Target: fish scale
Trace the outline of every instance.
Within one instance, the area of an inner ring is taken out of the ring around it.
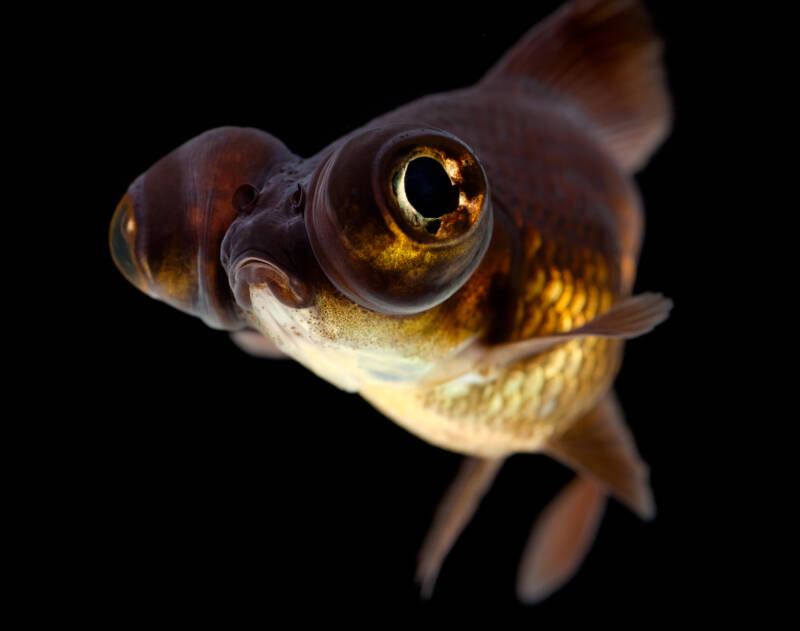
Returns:
[[[496,212],[506,212],[517,228],[522,254],[514,311],[514,324],[506,339],[516,340],[568,331],[604,312],[629,292],[630,278],[624,284],[620,267],[624,246],[619,234],[641,222],[638,201],[624,174],[616,168],[580,121],[564,116],[556,100],[533,106],[527,101],[507,99],[501,104],[478,88],[423,99],[372,122],[376,125],[411,119],[450,131],[471,145],[487,171]],[[389,416],[441,446],[477,455],[498,455],[537,448],[546,437],[562,431],[594,405],[612,383],[621,363],[623,341],[588,338],[570,341],[550,351],[502,368],[491,383],[469,385],[466,390],[445,385],[411,391],[365,387],[361,394]],[[518,374],[532,375],[532,388],[522,387]],[[625,253],[634,258],[638,252],[638,241]],[[485,128],[475,124],[476,119],[489,121]]]
[[[386,414],[433,443],[446,448],[488,457],[497,457],[518,451],[534,451],[547,437],[562,431],[594,405],[599,397],[608,390],[620,366],[623,346],[622,341],[597,338],[567,341],[560,347],[526,360],[516,362],[501,370],[495,379],[486,384],[445,384],[431,388],[414,390],[382,388],[362,390],[362,395]],[[402,418],[394,412],[403,409]]]

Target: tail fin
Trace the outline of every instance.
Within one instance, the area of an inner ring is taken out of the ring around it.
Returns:
[[[634,171],[640,169],[667,135],[671,126],[671,106],[661,61],[661,42],[653,32],[647,12],[636,0],[574,0],[528,32],[487,74],[483,81],[520,83],[529,80],[577,103],[596,128],[601,141],[624,169]]]
[[[644,519],[652,519],[656,511],[649,484],[647,467],[637,452],[631,433],[625,425],[622,412],[613,394],[609,393],[601,402],[565,433],[548,441],[543,451],[579,472],[578,476],[547,506],[532,532],[521,561],[517,582],[518,597],[525,603],[535,603],[547,597],[563,585],[575,574],[594,541],[606,503],[606,494],[612,494]]]
[[[588,477],[579,475],[547,506],[538,520],[525,547],[520,564],[517,579],[517,596],[524,603],[533,604],[545,599],[566,583],[577,571],[595,539],[606,504],[606,493],[603,487]]]

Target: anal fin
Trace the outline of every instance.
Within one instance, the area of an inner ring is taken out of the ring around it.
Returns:
[[[609,489],[608,491],[643,519],[651,519],[655,514],[655,507],[648,479],[650,470],[638,454],[632,434],[625,424],[623,413],[613,393],[609,393],[599,404],[562,434],[548,440],[543,449],[544,452],[584,475],[591,477]]]

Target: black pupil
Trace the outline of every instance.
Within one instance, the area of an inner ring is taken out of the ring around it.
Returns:
[[[451,212],[458,208],[459,198],[459,191],[457,187],[451,184],[450,180],[442,165],[434,159],[426,157],[422,157],[412,160],[408,165],[405,176],[405,189],[408,200],[415,209],[423,216],[427,218],[436,218]]]

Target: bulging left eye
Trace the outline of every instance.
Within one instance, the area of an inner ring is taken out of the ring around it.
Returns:
[[[406,219],[410,223],[424,228],[428,233],[435,234],[441,225],[441,217],[457,210],[459,203],[459,187],[452,182],[442,162],[435,157],[422,153],[403,162],[394,174],[393,181],[393,192]]]
[[[462,286],[479,264],[489,244],[493,224],[488,181],[480,163],[470,148],[457,138],[440,130],[406,126],[363,130],[341,146],[319,166],[311,182],[306,225],[313,251],[322,269],[337,289],[363,307],[383,313],[395,315],[418,313],[444,301]]]

